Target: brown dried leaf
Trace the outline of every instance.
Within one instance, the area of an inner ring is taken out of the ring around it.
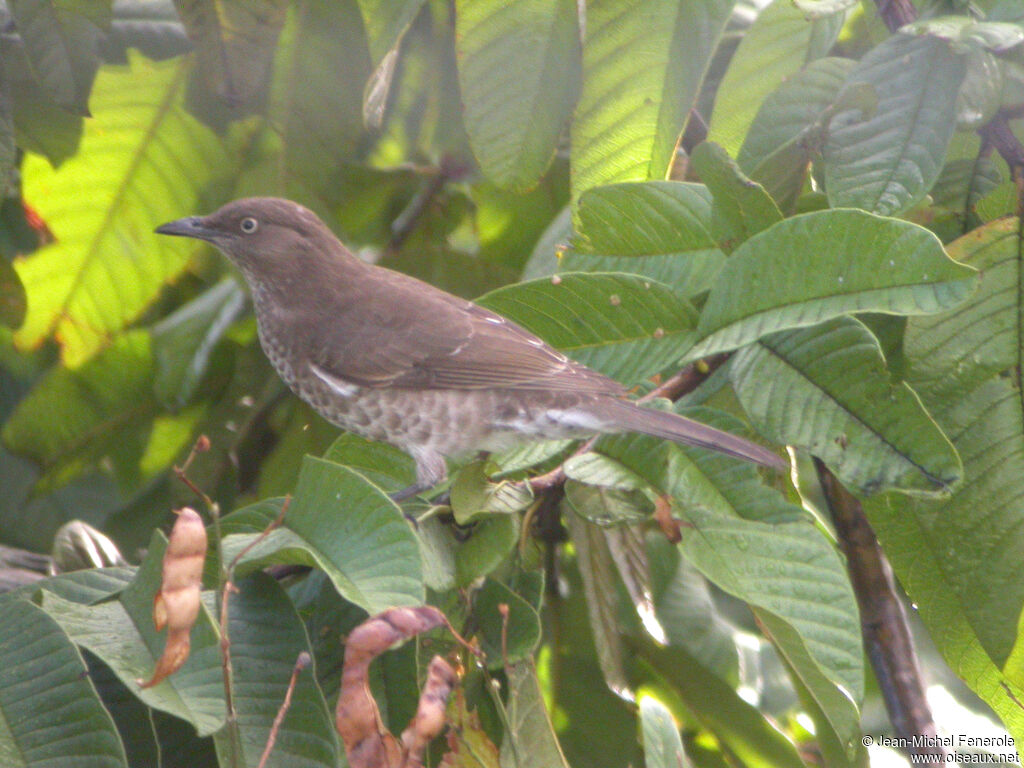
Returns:
[[[384,726],[379,709],[370,689],[368,673],[371,661],[397,643],[447,623],[443,613],[429,605],[415,608],[395,608],[389,609],[363,622],[347,637],[341,687],[336,712],[336,728],[343,741],[351,768],[402,768],[404,759],[403,750],[399,742]]]
[[[179,669],[188,658],[190,647],[190,633],[199,613],[202,570],[207,548],[206,530],[198,513],[189,508],[182,508],[171,532],[168,545],[163,557],[161,589],[154,599],[153,618],[158,631],[168,628],[167,643],[150,680],[138,683],[143,689],[156,685]]]

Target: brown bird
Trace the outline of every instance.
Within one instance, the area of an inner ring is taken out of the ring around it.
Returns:
[[[623,385],[566,357],[520,326],[495,313],[407,275],[366,263],[356,258],[312,212],[296,203],[276,198],[249,198],[233,201],[208,216],[183,218],[160,226],[156,233],[197,238],[214,244],[241,270],[251,288],[262,347],[277,371],[294,392],[333,424],[371,439],[387,442],[409,453],[415,459],[417,483],[393,496],[399,500],[433,487],[447,477],[446,458],[481,449],[494,450],[524,439],[580,438],[599,433],[637,432],[710,449],[782,470],[787,466],[778,456],[760,445],[672,413],[640,407],[627,399]]]

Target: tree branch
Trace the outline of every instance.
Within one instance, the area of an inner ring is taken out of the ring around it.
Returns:
[[[859,503],[818,458],[814,458],[816,471],[827,501],[841,547],[846,557],[850,578],[860,609],[862,632],[868,655],[884,698],[889,716],[897,736],[911,744],[915,735],[935,736],[937,731],[924,691],[916,654],[903,605],[897,594],[891,568]],[[908,754],[922,757],[926,763],[943,763],[945,752],[940,746],[907,747]]]

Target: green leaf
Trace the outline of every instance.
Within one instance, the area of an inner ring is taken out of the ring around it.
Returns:
[[[863,695],[863,662],[857,605],[844,566],[836,552],[816,527],[807,521],[773,524],[731,517],[694,507],[686,511],[693,528],[683,528],[683,554],[709,579],[729,593],[751,604],[777,649],[793,667],[827,717],[850,755],[860,749],[860,716],[858,707]]]
[[[462,467],[456,476],[451,488],[451,507],[457,523],[463,525],[482,515],[495,514],[513,514],[526,509],[533,502],[534,496],[529,487],[517,482],[506,480],[491,482],[487,475],[485,461],[477,461]]]
[[[711,58],[734,5],[734,0],[635,0],[625,3],[614,0],[600,0],[587,4],[586,33],[583,48],[583,85],[571,135],[572,190],[574,199],[591,187],[614,182],[665,178],[673,159],[676,143],[696,100]]]
[[[497,185],[522,191],[535,185],[552,160],[561,133],[574,107],[579,78],[579,33],[574,0],[460,0],[456,4],[456,49],[466,132],[483,173]]]
[[[229,606],[233,697],[243,749],[243,765],[258,766],[274,720],[284,699],[298,654],[312,652],[303,624],[287,595],[272,577],[259,573],[237,583],[238,592],[231,595]],[[339,749],[332,716],[316,681],[314,666],[310,664],[299,673],[288,710],[278,729],[269,764],[299,768],[335,767],[339,760]],[[226,729],[221,729],[215,737],[221,761],[233,754]]]
[[[656,699],[650,696],[644,696],[640,701],[640,715],[646,768],[686,768],[691,764],[685,754],[678,729],[668,709]]]
[[[618,579],[614,561],[602,529],[577,515],[570,514],[563,517],[576,551],[579,570],[583,585],[589,623],[598,661],[606,684],[620,695],[629,690],[624,667],[624,655],[618,613]]]
[[[763,765],[775,768],[801,768],[805,765],[793,744],[754,707],[742,699],[731,686],[709,671],[683,648],[678,646],[660,647],[646,637],[630,639],[632,656],[640,659],[640,667],[648,667],[671,685],[671,690],[680,697],[699,724],[712,733],[743,765]]]
[[[776,224],[740,245],[719,274],[702,311],[697,331],[701,339],[688,354],[691,359],[739,347],[770,332],[812,325],[851,312],[881,312],[895,314],[928,314],[959,304],[977,285],[977,274],[949,259],[934,234],[914,224],[851,210],[832,210],[799,215]]]
[[[1002,719],[1015,739],[1024,738],[1024,713],[1019,704],[1024,694],[1024,676],[1020,656],[1019,622],[1024,602],[1024,586],[1019,578],[1019,553],[1024,545],[1024,510],[1020,489],[1024,468],[1024,421],[1019,392],[1004,379],[995,378],[960,391],[957,397],[936,401],[932,409],[940,425],[944,426],[964,461],[965,481],[949,500],[940,504],[891,494],[871,500],[865,509],[898,577],[919,612],[947,663]]]
[[[101,10],[98,16],[91,19],[85,14],[77,12],[76,4],[60,3],[53,0],[12,0],[10,9],[35,73],[46,96],[58,105],[82,115],[89,115],[88,103],[90,90],[99,64],[98,46],[103,34],[98,24],[106,25],[109,20],[109,5],[90,3],[92,9]],[[81,10],[85,4],[77,4]]]
[[[425,0],[357,0],[365,26],[370,50],[375,67],[395,47],[423,5]]]
[[[63,360],[72,366],[83,363],[144,310],[155,298],[165,283],[179,273],[188,259],[181,240],[150,235],[157,225],[188,213],[196,206],[201,190],[227,162],[220,140],[179,108],[185,66],[180,63],[154,64],[133,56],[131,68],[102,69],[92,94],[93,117],[86,131],[80,153],[54,172],[40,158],[26,157],[23,170],[25,196],[52,227],[57,242],[15,263],[27,291],[29,311],[15,338],[20,347],[34,347],[53,331],[61,341]]]
[[[908,380],[930,402],[950,404],[959,400],[963,392],[973,389],[984,380],[1019,364],[1020,351],[1024,341],[1020,318],[1024,303],[1017,289],[1023,276],[1019,260],[1020,232],[1017,218],[998,219],[949,244],[949,252],[952,257],[979,270],[983,277],[978,290],[966,305],[956,311],[918,318],[909,323],[904,335],[904,348],[909,367]]]
[[[998,187],[1003,180],[998,168],[988,157],[979,155],[972,158],[960,158],[948,161],[943,167],[930,193],[935,205],[953,210],[965,217],[974,211],[979,200]]]
[[[953,44],[953,50],[960,52],[967,50],[982,50],[1002,53],[1024,42],[1024,29],[1017,23],[994,21],[979,21],[967,15],[961,16],[948,15],[927,19],[918,20],[900,29],[901,34],[933,37]]]
[[[752,179],[760,183],[783,210],[791,210],[804,186],[810,161],[821,151],[828,117],[849,72],[856,63],[851,59],[828,57],[811,62],[790,77],[764,99],[753,120],[737,157],[738,166]]]
[[[111,668],[124,685],[147,705],[188,721],[202,737],[221,729],[225,718],[219,636],[213,619],[205,608],[201,608],[198,619],[191,632],[191,648],[188,659],[178,671],[154,687],[141,690],[136,680],[149,679],[165,645],[165,635],[156,631],[153,622],[153,600],[161,585],[161,563],[168,542],[161,532],[155,530],[146,557],[131,584],[118,594],[116,599],[88,605],[70,601],[44,588],[42,606],[78,644],[92,652]]]
[[[412,485],[415,481],[415,463],[408,454],[395,447],[385,443],[368,440],[352,433],[346,433],[339,436],[323,456],[324,460],[347,466],[388,492],[394,492]]]
[[[560,270],[621,271],[645,275],[668,285],[686,296],[692,296],[706,289],[725,259],[712,235],[711,201],[707,188],[699,184],[665,181],[606,185],[588,190],[580,196],[577,211],[579,240],[572,251],[562,259]]]
[[[78,149],[82,135],[84,122],[82,115],[64,109],[45,98],[40,98],[40,87],[31,67],[25,45],[20,36],[6,35],[0,38],[0,54],[3,58],[5,91],[10,99],[10,116],[13,121],[15,144],[23,150],[42,154],[56,167],[73,155]]]
[[[0,623],[0,761],[12,768],[66,764],[75,761],[99,768],[127,766],[124,748],[110,716],[101,703],[80,655],[59,625],[35,604],[18,599],[4,606],[4,621]]]
[[[748,179],[720,145],[705,140],[691,153],[691,163],[713,195],[712,217],[713,235],[724,251],[731,252],[744,241],[782,220],[782,215],[777,206],[762,186]]]
[[[23,321],[27,310],[26,291],[17,273],[7,259],[0,256],[0,323],[14,329],[18,328]]]
[[[288,3],[284,0],[173,0],[195,49],[197,81],[201,78],[201,92],[211,94],[223,101],[240,115],[255,108],[266,86],[279,34],[284,23]]]
[[[207,369],[215,346],[231,325],[240,315],[246,303],[245,292],[236,280],[228,278],[224,280],[164,318],[152,328],[154,357],[156,366],[154,388],[156,395],[165,407],[178,409],[191,400]]]
[[[137,330],[122,335],[110,347],[78,369],[69,369],[59,366],[52,368],[20,403],[3,427],[3,440],[11,449],[40,463],[45,471],[48,485],[62,484],[104,455],[119,454],[133,460],[135,468],[144,443],[137,436],[127,440],[127,428],[147,429],[157,409],[152,393],[152,359],[149,336],[145,331]]]
[[[635,275],[607,273],[569,273],[500,288],[478,299],[478,303],[515,321],[575,359],[610,376],[629,382],[641,381],[669,366],[679,358],[692,341],[694,313],[689,303],[666,286]]]
[[[732,156],[736,156],[762,103],[776,88],[808,62],[825,54],[831,47],[838,34],[842,21],[841,14],[809,21],[803,12],[790,0],[776,0],[761,11],[743,37],[718,88],[709,124],[709,139],[718,143]]]
[[[481,648],[486,655],[488,666],[495,670],[530,658],[541,638],[540,616],[530,603],[503,583],[493,578],[487,578],[482,587],[474,594],[473,617],[479,628]],[[507,606],[507,618],[502,614],[501,605]]]
[[[298,197],[316,207],[337,183],[338,166],[353,155],[365,135],[363,123],[363,90],[371,71],[370,53],[357,0],[336,0],[332,2],[307,2],[302,4],[291,17],[278,53],[271,97],[271,118],[282,130],[284,174],[278,180],[290,197]]]
[[[846,110],[833,117],[825,149],[825,185],[831,207],[856,207],[885,215],[896,215],[922,200],[937,178],[955,126],[957,91],[966,71],[963,58],[952,53],[947,44],[934,38],[896,35],[868,53],[849,73],[846,88],[867,84],[875,90],[878,100],[877,111],[867,118],[861,109]]]
[[[502,768],[569,768],[559,745],[541,693],[536,668],[531,658],[508,667],[508,726],[501,744],[500,761]]]
[[[307,456],[304,460],[294,495],[289,505],[283,527],[273,531],[242,558],[240,572],[249,572],[270,563],[298,563],[323,569],[342,596],[373,614],[392,606],[421,605],[424,598],[422,568],[417,541],[397,506],[380,489],[354,470],[328,461]],[[224,543],[225,559],[230,560],[259,533],[226,535]],[[254,517],[255,509],[239,511],[258,532],[274,517],[270,511],[262,510]]]
[[[840,317],[815,327],[771,335],[738,351],[731,361],[730,376],[742,406],[764,435],[779,443],[795,445],[824,460],[844,483],[866,495],[888,489],[946,492],[962,478],[962,465],[953,447],[922,406],[914,391],[905,383],[893,384],[876,340],[864,325],[851,317]]]
[[[519,539],[519,517],[511,515],[492,515],[475,524],[472,535],[455,550],[456,584],[460,587],[466,587],[478,578],[491,573],[512,551]]]

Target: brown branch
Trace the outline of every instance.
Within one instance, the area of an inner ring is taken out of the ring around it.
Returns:
[[[300,672],[309,666],[312,660],[308,652],[302,651],[298,656],[281,706],[274,720],[263,752],[257,768],[264,768],[275,744],[277,735],[284,718],[290,706],[292,697]]]
[[[449,181],[454,181],[463,178],[469,173],[470,169],[465,163],[449,155],[444,155],[438,167],[429,169],[429,175],[400,214],[396,217],[391,226],[391,235],[384,249],[384,254],[392,254],[400,250],[402,246],[418,225],[434,199]]]
[[[840,545],[846,557],[848,571],[860,610],[863,638],[896,735],[912,745],[916,736],[937,736],[936,727],[925,695],[916,654],[903,605],[897,594],[892,570],[859,503],[818,458],[814,458],[815,466],[836,530]],[[908,755],[922,756],[929,763],[943,763],[945,752],[940,746],[907,746]]]
[[[875,0],[880,15],[890,32],[894,32],[917,19],[917,12],[911,0]]]

